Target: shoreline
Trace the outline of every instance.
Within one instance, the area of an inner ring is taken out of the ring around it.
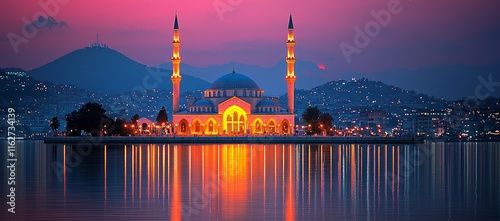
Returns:
[[[424,139],[417,138],[381,137],[325,137],[283,136],[262,136],[257,137],[221,136],[215,137],[209,136],[201,137],[188,136],[166,137],[144,137],[136,136],[134,137],[47,137],[43,139],[44,143],[53,144],[61,143],[70,144],[75,144],[83,142],[89,142],[95,144],[119,144],[142,143],[159,143],[180,144],[182,143],[191,144],[259,144],[263,143],[270,144],[310,143],[319,143],[323,144],[328,143],[371,144],[414,144],[425,143]]]

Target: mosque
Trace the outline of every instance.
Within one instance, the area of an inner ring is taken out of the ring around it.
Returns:
[[[293,134],[295,125],[294,118],[294,85],[296,78],[294,71],[294,64],[296,60],[294,53],[294,28],[291,13],[289,17],[287,47],[287,72],[285,78],[287,84],[288,102],[287,107],[280,107],[277,97],[266,97],[263,90],[249,77],[243,74],[233,71],[218,78],[203,94],[203,98],[193,98],[187,99],[187,107],[184,111],[179,108],[180,84],[182,78],[180,70],[181,57],[180,52],[180,37],[178,20],[176,13],[174,24],[172,65],[173,65],[171,79],[173,87],[172,98],[172,120],[171,124],[174,128],[174,132],[178,135],[259,135],[272,134],[289,135]]]

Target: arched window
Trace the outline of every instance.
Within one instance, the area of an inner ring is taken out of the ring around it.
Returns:
[[[250,97],[253,97],[253,91],[250,91]]]
[[[245,131],[245,123],[244,125],[245,120],[242,114],[239,118],[239,131],[240,133],[244,133]]]
[[[195,124],[195,133],[200,133],[201,131],[201,126],[199,121],[196,121]]]
[[[291,134],[291,133],[293,129],[292,125],[287,121],[289,120],[284,119],[281,123],[281,132],[284,134]]]
[[[246,123],[244,114],[239,115],[237,111],[235,111],[231,114],[227,115],[226,119],[226,123],[227,133],[232,134],[240,134],[245,133],[245,128]]]
[[[214,131],[214,125],[213,121],[210,121],[208,125],[208,131],[209,133],[213,133]]]
[[[243,91],[243,96],[246,96],[246,91],[247,90]]]
[[[237,96],[237,92],[238,91],[234,90],[234,96]]]
[[[269,124],[269,131],[270,133],[274,133],[275,131],[275,125],[274,121],[271,121]]]
[[[261,131],[261,126],[260,121],[257,121],[256,125],[255,126],[255,131],[256,133],[260,133]]]
[[[183,133],[186,133],[187,131],[187,126],[185,122],[183,122],[182,124],[181,122],[181,127],[180,131]]]
[[[217,97],[220,97],[221,93],[220,95],[220,91],[217,91]]]
[[[227,95],[226,91],[223,91],[223,97],[227,97]]]

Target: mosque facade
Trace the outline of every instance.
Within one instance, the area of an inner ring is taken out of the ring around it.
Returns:
[[[264,96],[264,92],[249,76],[233,71],[218,78],[209,88],[205,90],[202,98],[188,98],[186,108],[181,110],[179,102],[181,76],[180,67],[181,58],[180,53],[180,32],[177,14],[174,21],[173,48],[173,54],[171,58],[173,68],[171,79],[173,88],[172,95],[172,120],[171,124],[174,128],[174,133],[178,135],[207,135],[244,135],[248,136],[255,135],[277,134],[286,135],[293,134],[295,126],[294,117],[294,86],[296,79],[294,68],[295,59],[294,48],[295,42],[292,16],[289,16],[287,46],[287,71],[284,79],[287,84],[288,103],[286,107],[279,106],[278,97],[270,97]]]

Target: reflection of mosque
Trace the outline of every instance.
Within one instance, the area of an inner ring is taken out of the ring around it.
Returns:
[[[250,144],[234,145],[150,145],[96,146],[90,149],[69,145],[50,147],[46,150],[42,147],[23,154],[26,167],[19,167],[26,174],[32,173],[40,182],[27,183],[24,179],[19,180],[21,185],[36,185],[35,190],[46,191],[51,184],[50,180],[60,178],[64,201],[71,205],[82,188],[90,189],[96,194],[86,198],[98,207],[111,208],[147,208],[151,213],[171,220],[192,219],[203,219],[232,220],[244,217],[261,217],[265,220],[292,219],[322,220],[326,217],[342,217],[346,219],[376,219],[393,212],[397,220],[408,219],[404,214],[412,214],[417,210],[428,211],[426,205],[408,204],[413,198],[423,202],[430,202],[441,211],[448,211],[448,207],[457,208],[455,204],[480,211],[485,211],[498,204],[500,197],[498,172],[500,152],[496,146],[474,149],[474,143],[463,144],[465,148],[450,148],[444,143],[413,146],[385,145],[277,145]],[[58,165],[56,173],[47,174],[54,162]],[[428,213],[448,219],[447,214]],[[34,198],[33,202],[46,202],[43,194],[44,199]],[[487,194],[478,196],[478,192]],[[142,216],[144,212],[135,214]]]
[[[187,100],[187,107],[184,111],[179,109],[180,84],[182,77],[180,73],[180,45],[179,26],[176,14],[174,25],[173,52],[172,58],[173,72],[171,78],[173,86],[173,117],[172,124],[178,135],[189,135],[193,134],[202,135],[243,134],[267,134],[271,133],[286,134],[292,134],[295,126],[294,119],[294,84],[296,79],[294,69],[295,58],[294,51],[294,28],[291,14],[289,19],[287,44],[288,50],[286,60],[288,65],[285,80],[287,84],[288,104],[286,108],[279,105],[278,98],[264,96],[264,91],[248,76],[238,73],[233,68],[233,72],[222,76],[215,81],[208,89],[204,91],[203,98],[192,98]]]

